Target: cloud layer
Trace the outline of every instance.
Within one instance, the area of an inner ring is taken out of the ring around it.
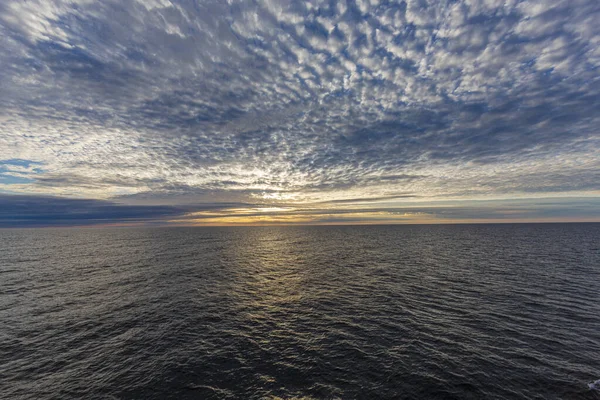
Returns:
[[[45,196],[15,195],[0,195],[0,228],[59,226],[121,226],[150,225],[162,226],[195,225],[269,225],[292,224],[369,224],[422,223],[541,222],[588,221],[600,207],[600,199],[592,198],[495,200],[491,201],[442,201],[426,203],[410,202],[401,205],[389,203],[391,199],[356,199],[329,204],[317,203],[296,206],[268,207],[258,204],[236,203],[207,203],[183,206],[155,205],[128,205],[105,200],[76,199]]]
[[[600,4],[595,0],[539,0],[390,1],[376,0],[336,1],[184,1],[7,0],[0,5],[0,161],[0,191],[15,193],[105,199],[132,205],[245,203],[286,207],[325,202],[338,209],[345,199],[394,197],[396,206],[405,202],[527,197],[598,196],[600,178],[600,73]]]

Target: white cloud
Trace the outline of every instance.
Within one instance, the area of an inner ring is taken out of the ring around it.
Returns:
[[[474,1],[446,2],[409,1],[406,8],[370,1],[355,2],[364,18],[357,22],[344,1],[329,9],[329,2],[260,1],[209,1],[198,4],[158,1],[132,3],[68,1],[7,2],[1,8],[0,26],[3,42],[0,105],[0,159],[17,158],[42,162],[45,169],[32,184],[6,185],[4,190],[103,197],[149,192],[156,194],[220,191],[236,196],[279,193],[307,200],[409,191],[424,197],[491,196],[512,192],[596,191],[589,181],[598,165],[597,100],[600,92],[594,77],[600,62],[598,17],[600,13],[595,1],[559,2]],[[415,175],[419,179],[376,180],[381,176]]]

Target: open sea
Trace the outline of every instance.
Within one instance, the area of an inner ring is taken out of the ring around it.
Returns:
[[[600,399],[600,392],[587,386],[600,378],[600,224],[508,224],[504,225],[304,227],[158,228],[76,228],[0,230],[0,399],[514,399]]]

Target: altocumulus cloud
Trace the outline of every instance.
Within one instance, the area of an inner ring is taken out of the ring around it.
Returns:
[[[299,207],[319,220],[345,215],[350,219],[360,219],[360,212],[413,215],[401,207],[420,201],[424,209],[414,214],[444,215],[431,202],[545,197],[562,199],[561,218],[569,218],[568,210],[587,204],[585,217],[578,210],[570,214],[573,218],[599,218],[597,203],[568,199],[598,197],[600,177],[600,73],[600,4],[597,0],[407,1],[360,0],[352,1],[247,1],[87,0],[25,1],[7,0],[0,3],[0,161],[0,190],[32,199],[88,198],[84,210],[113,206],[107,213],[111,220],[129,219],[119,212],[133,213],[131,219],[198,219],[199,204],[221,205],[226,215],[232,204],[281,207]],[[507,201],[488,209],[487,217],[501,219],[515,213]],[[462,206],[455,204],[446,211],[461,219],[472,219],[472,213],[454,211]],[[519,215],[544,218],[530,206]],[[366,199],[351,211],[345,210],[351,199]]]

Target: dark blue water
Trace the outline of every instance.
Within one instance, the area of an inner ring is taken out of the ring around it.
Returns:
[[[341,399],[600,399],[600,395],[586,386],[600,377],[600,224],[544,224],[530,225],[397,226],[379,227],[306,227],[0,230],[0,399],[87,398],[136,399],[161,398],[240,399],[276,398]]]

